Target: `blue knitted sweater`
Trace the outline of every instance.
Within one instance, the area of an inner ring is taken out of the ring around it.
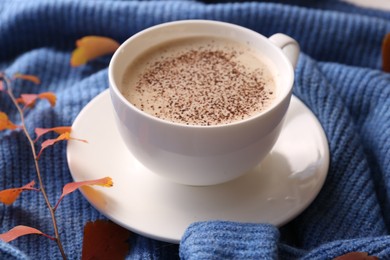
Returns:
[[[268,259],[330,259],[352,251],[362,251],[390,260],[390,74],[381,71],[381,43],[385,34],[390,32],[390,13],[356,7],[334,0],[307,1],[299,0],[265,2],[203,1],[123,1],[115,0],[97,1],[43,0],[2,0],[0,4],[0,70],[10,75],[18,72],[37,75],[41,78],[42,87],[19,81],[14,84],[15,94],[51,91],[56,93],[58,100],[54,109],[39,104],[27,115],[26,122],[28,128],[70,125],[83,107],[98,94],[107,88],[107,68],[110,57],[103,57],[78,68],[71,68],[68,63],[76,40],[87,35],[107,36],[122,42],[134,33],[153,25],[167,21],[199,18],[226,21],[244,26],[268,36],[280,32],[290,35],[300,43],[302,54],[297,65],[294,93],[316,114],[328,137],[331,158],[329,173],[323,188],[315,200],[302,214],[280,228],[266,224],[248,224],[218,221],[195,223],[188,227],[179,245],[164,243],[134,234],[129,241],[131,248],[128,259]],[[36,178],[32,156],[23,133],[17,130],[0,132],[0,189],[22,186]],[[83,228],[86,222],[104,218],[76,191],[64,199],[57,212],[59,227],[65,250],[70,259],[79,259],[81,255]],[[33,192],[26,192],[11,206],[0,205],[0,234],[17,225],[29,225],[51,234],[52,228],[49,214],[42,197]],[[65,144],[60,144],[46,150],[40,161],[44,182],[49,196],[53,201],[61,195],[63,185],[72,181],[66,159]],[[61,255],[53,242],[38,236],[24,236],[8,244],[0,241],[0,259],[60,259]],[[0,111],[5,111],[14,122],[20,123],[17,113],[6,95],[0,93]]]

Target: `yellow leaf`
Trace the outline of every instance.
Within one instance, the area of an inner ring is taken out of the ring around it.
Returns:
[[[114,53],[120,44],[111,38],[99,36],[87,36],[77,40],[76,45],[77,48],[72,52],[71,60],[70,62],[73,67],[79,66],[84,64],[93,59],[109,54]]]
[[[14,124],[9,120],[8,116],[4,112],[0,112],[0,131],[7,129],[13,130],[17,128],[18,128],[18,126]]]
[[[41,99],[45,99],[49,102],[52,107],[55,106],[56,102],[56,98],[57,99],[55,94],[51,92],[44,92],[42,93],[41,93],[37,96]]]
[[[11,205],[19,196],[24,190],[36,190],[36,189],[32,187],[36,184],[34,183],[36,182],[32,181],[30,183],[22,187],[18,188],[13,188],[0,191],[0,202],[4,203],[6,205]]]
[[[66,133],[64,132],[68,132],[70,133],[72,129],[71,128],[70,126],[59,126],[61,127],[45,128],[35,128],[35,132],[37,136],[35,140],[33,141],[35,142],[43,135],[49,132],[51,132],[53,131],[59,134]]]
[[[41,83],[40,79],[36,76],[34,75],[30,75],[18,73],[17,73],[13,75],[13,78],[17,78],[25,80],[30,81],[36,84],[40,84]]]

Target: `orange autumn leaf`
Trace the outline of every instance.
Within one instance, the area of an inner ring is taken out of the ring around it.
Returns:
[[[70,62],[72,67],[74,67],[86,64],[90,60],[109,54],[114,53],[120,44],[111,38],[99,36],[86,36],[76,41],[76,49],[72,53]]]
[[[89,185],[96,185],[106,187],[111,187],[113,186],[113,182],[111,178],[109,177],[105,177],[103,178],[94,180],[82,181],[78,182],[74,182],[66,184],[63,188],[63,192],[59,199],[54,208],[55,209],[57,208],[59,204],[65,196],[73,192],[77,189],[83,186]]]
[[[128,241],[131,235],[130,231],[110,221],[102,220],[98,220],[93,222],[87,222],[84,228],[83,244],[82,251],[82,260],[97,259],[124,259],[128,253],[130,249],[130,245]]]
[[[7,129],[13,130],[17,128],[18,128],[18,126],[11,122],[8,117],[5,113],[0,111],[0,131]]]
[[[17,102],[20,103],[24,104],[25,107],[33,107],[38,99],[45,99],[49,102],[51,106],[55,106],[56,102],[56,97],[54,93],[50,92],[42,92],[44,93],[36,94],[21,94],[20,98],[17,99]]]
[[[25,80],[32,82],[36,84],[40,84],[41,83],[40,79],[36,76],[34,75],[30,75],[18,73],[14,74],[13,77],[14,79],[17,78]]]
[[[0,234],[0,240],[2,240],[7,243],[14,240],[19,237],[26,235],[32,234],[36,234],[43,235],[52,239],[54,239],[53,238],[45,234],[39,230],[31,227],[20,225],[19,225],[6,232],[2,234]]]
[[[31,182],[27,184],[22,187],[17,188],[13,188],[0,191],[0,202],[1,202],[6,205],[11,205],[19,196],[23,191],[28,190],[39,190],[35,188],[32,187],[36,184],[34,183],[36,182],[32,181]]]
[[[45,99],[49,102],[52,107],[54,107],[56,103],[57,98],[55,94],[52,92],[45,92],[38,94],[38,97],[41,99]]]
[[[35,142],[43,135],[49,132],[51,132],[53,131],[59,134],[61,134],[67,132],[71,133],[71,129],[72,130],[70,126],[59,126],[61,127],[45,128],[35,128],[35,132],[37,136],[35,140],[33,141]]]
[[[75,140],[87,143],[87,141],[85,140],[74,138],[70,136],[70,132],[65,132],[61,134],[56,138],[54,139],[49,139],[44,141],[41,145],[41,149],[36,159],[38,160],[40,156],[44,149],[45,149],[48,147],[53,145],[58,142],[66,140]]]

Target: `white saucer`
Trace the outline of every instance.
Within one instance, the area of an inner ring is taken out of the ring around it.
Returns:
[[[256,168],[236,180],[221,185],[201,187],[188,186],[172,183],[152,173],[136,160],[121,141],[114,122],[113,113],[109,92],[106,90],[94,99],[80,112],[73,125],[72,136],[88,140],[88,145],[82,142],[70,141],[67,148],[67,158],[71,173],[75,181],[89,180],[109,176],[113,179],[114,185],[111,189],[97,186],[83,188],[82,193],[95,208],[111,220],[132,231],[157,240],[178,243],[188,225],[196,221],[213,220],[227,220],[243,222],[266,223],[282,225],[302,212],[313,200],[321,189],[327,174],[329,162],[328,143],[322,128],[314,115],[301,101],[293,97],[281,135],[270,155]]]

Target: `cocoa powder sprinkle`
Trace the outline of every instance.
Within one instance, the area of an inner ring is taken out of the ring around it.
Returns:
[[[269,88],[269,84],[274,84],[269,78],[265,78],[263,68],[249,68],[239,61],[238,57],[242,53],[232,49],[226,48],[222,49],[199,47],[194,49],[183,51],[175,55],[167,55],[148,65],[136,82],[135,89],[137,98],[141,98],[139,102],[132,102],[144,111],[155,115],[163,119],[185,124],[196,125],[205,125],[226,124],[249,117],[262,111],[274,98],[274,90]]]

